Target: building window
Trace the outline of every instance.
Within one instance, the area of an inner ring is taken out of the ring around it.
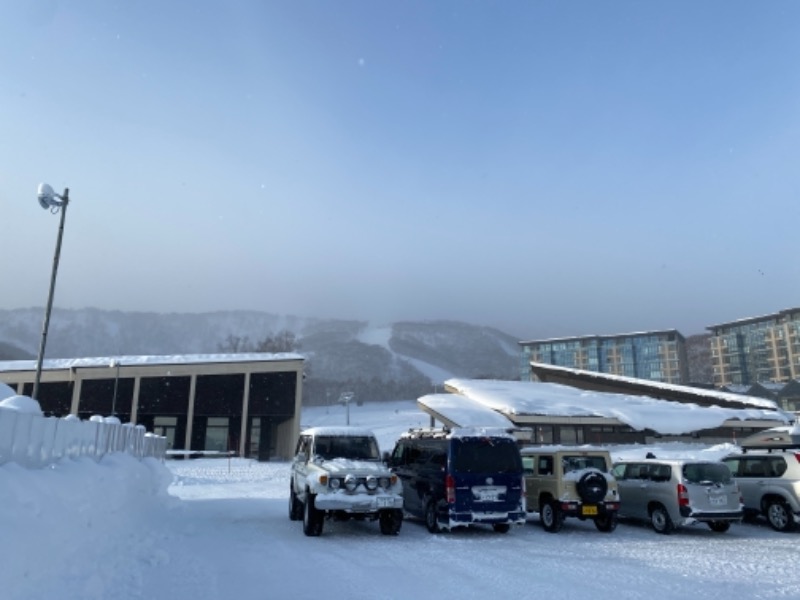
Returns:
[[[223,452],[228,450],[229,419],[226,417],[210,417],[207,422],[206,433],[206,437],[204,447],[205,450],[218,451]]]
[[[167,450],[172,449],[174,446],[177,423],[177,417],[161,416],[157,416],[154,418],[153,431],[154,434],[166,437],[167,441]]]

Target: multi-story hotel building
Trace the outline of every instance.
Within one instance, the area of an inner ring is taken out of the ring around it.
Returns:
[[[755,383],[778,382],[786,382],[800,378],[800,308],[793,308],[762,316],[742,319],[708,327],[712,335],[710,339],[713,368],[714,384],[719,387],[730,385],[750,385]]]
[[[688,370],[684,337],[675,329],[614,335],[569,337],[519,342],[522,349],[521,380],[529,380],[531,376],[530,362],[534,362],[668,383],[682,384],[688,381]]]

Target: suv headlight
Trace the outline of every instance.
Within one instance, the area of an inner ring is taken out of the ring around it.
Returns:
[[[389,488],[391,481],[389,477],[387,476],[382,476],[378,481],[380,487],[385,490]]]
[[[339,489],[341,484],[341,480],[337,478],[331,478],[330,483],[329,485],[331,489],[335,490]]]
[[[370,475],[366,477],[365,484],[368,490],[371,491],[375,491],[378,485],[378,480],[374,475]]]
[[[357,481],[356,477],[352,474],[347,474],[344,479],[345,488],[351,492],[355,490],[357,486]]]

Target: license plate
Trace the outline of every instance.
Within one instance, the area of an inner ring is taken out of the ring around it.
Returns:
[[[727,496],[710,496],[709,499],[711,505],[716,506],[723,506],[727,504]]]
[[[591,505],[583,505],[580,513],[584,516],[594,516],[598,515],[598,510],[597,506]]]
[[[505,487],[499,486],[473,486],[472,490],[474,498],[479,501],[486,502],[496,502],[500,500],[500,495],[506,492]]]
[[[392,508],[394,503],[392,497],[382,497],[378,496],[376,500],[377,500],[377,508]]]

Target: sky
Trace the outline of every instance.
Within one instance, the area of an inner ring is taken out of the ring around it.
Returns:
[[[797,575],[798,532],[778,534],[761,519],[753,524],[735,524],[721,535],[704,526],[687,526],[668,536],[658,535],[647,525],[624,521],[611,533],[601,533],[590,523],[568,518],[558,535],[543,532],[537,513],[529,513],[528,523],[502,535],[480,526],[438,535],[430,535],[422,522],[406,518],[398,536],[382,536],[374,522],[326,522],[320,538],[304,537],[301,524],[287,518],[289,463],[240,460],[138,461],[124,454],[111,454],[96,462],[90,459],[65,459],[47,469],[25,469],[13,463],[0,464],[0,574],[5,599],[121,600],[174,598],[263,600],[270,597],[381,599],[452,597],[471,599],[542,596],[566,599],[631,600],[646,597],[654,600],[751,598],[755,599],[796,598],[800,593]],[[351,417],[356,425],[380,430],[381,448],[426,417],[410,401],[351,406]],[[665,444],[657,447],[619,447],[612,452],[613,459],[641,457],[650,449],[660,457],[718,458],[733,449],[730,445]],[[344,407],[304,409],[304,421],[310,426],[344,424]]]
[[[675,328],[688,336],[708,326],[797,306],[800,266],[794,258],[800,184],[796,165],[800,136],[799,5],[792,0],[757,3],[725,0],[657,2],[367,2],[265,2],[45,0],[28,3],[0,2],[0,219],[6,251],[0,260],[1,308],[45,306],[59,221],[36,203],[35,188],[42,181],[70,193],[54,306],[167,313],[243,309],[304,316],[375,321],[451,319],[492,326],[523,339]]]

